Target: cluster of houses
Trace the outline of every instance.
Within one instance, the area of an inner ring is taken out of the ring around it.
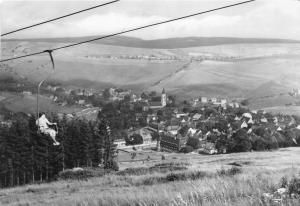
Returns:
[[[155,54],[151,54],[131,55],[115,55],[106,54],[102,55],[89,55],[85,56],[86,58],[93,59],[111,59],[115,60],[120,59],[144,60],[167,61],[178,61],[183,59],[184,58],[179,56],[173,55],[164,55],[160,54],[160,55]],[[241,57],[239,56],[226,56],[218,55],[210,53],[198,53],[190,52],[189,55],[190,58],[195,61],[211,60],[218,61],[225,61],[238,59]]]
[[[81,107],[88,108],[92,107],[92,104],[85,100],[88,98],[99,93],[93,89],[82,88],[70,89],[59,86],[53,86],[49,85],[45,88],[51,93],[48,96],[52,101],[57,103],[61,106],[65,106],[68,104],[66,100],[59,98],[63,95],[68,96],[72,95],[80,98],[73,102]]]
[[[143,111],[146,112],[150,109],[155,112],[148,114],[146,118],[147,126],[141,129],[137,130],[139,134],[143,137],[143,144],[152,144],[156,145],[163,150],[170,151],[179,151],[183,146],[184,148],[188,136],[182,136],[179,132],[182,127],[189,127],[188,135],[192,134],[194,135],[197,131],[192,127],[195,127],[196,123],[202,119],[203,119],[203,114],[197,113],[192,115],[189,113],[179,112],[179,108],[174,108],[172,118],[168,120],[164,121],[160,121],[156,111],[163,111],[169,102],[165,89],[163,89],[161,94],[160,101],[152,101],[147,99],[141,98],[133,102],[137,102],[143,103]],[[200,97],[200,98],[191,102],[191,106],[194,107],[200,103],[203,105],[211,104],[217,106],[219,106],[227,103],[227,99],[223,99],[215,98],[209,99],[206,97]],[[115,143],[117,143],[119,147],[125,147],[125,140],[119,140]],[[152,137],[153,135],[161,137],[159,140]],[[223,104],[218,104],[221,102]],[[199,131],[196,133],[199,134]],[[127,134],[130,135],[131,133]]]
[[[295,97],[300,96],[300,89],[299,88],[295,89],[295,87],[292,91],[291,93],[290,91],[290,95]]]
[[[147,55],[111,55],[107,54],[105,55],[93,55],[85,56],[86,58],[93,59],[125,59],[142,60],[154,60],[158,61],[169,60],[181,60],[181,58],[177,56],[173,55],[167,55],[161,56],[163,55],[158,56],[153,54]]]
[[[92,95],[97,94],[95,93],[97,92],[92,89],[82,88],[70,89],[64,88],[60,86],[53,86],[49,85],[45,88],[49,91],[54,92],[59,92],[63,93],[67,95],[74,94],[72,95],[83,96],[89,97],[87,96],[94,96]]]
[[[109,99],[112,101],[120,101],[124,100],[126,96],[130,96],[132,93],[132,91],[130,90],[126,90],[115,88],[109,88],[109,95],[110,95]]]
[[[211,60],[216,61],[226,61],[239,59],[242,57],[238,56],[228,56],[220,55],[213,53],[197,53],[191,52],[190,51],[189,56],[192,57],[192,60],[197,61]]]
[[[235,108],[239,108],[240,106],[241,105],[237,102],[228,102],[228,100],[226,98],[214,97],[209,98],[204,96],[201,97],[193,99],[192,100],[190,104],[194,107],[196,107],[201,106],[201,105],[210,103],[214,105],[219,105],[223,107],[224,108],[228,107],[227,106]]]
[[[217,136],[224,135],[230,137],[236,130],[245,129],[250,136],[253,132],[253,128],[262,126],[264,128],[268,128],[273,131],[278,132],[282,131],[288,127],[295,126],[295,128],[300,130],[300,126],[297,126],[295,120],[292,116],[284,115],[272,115],[262,110],[253,110],[238,114],[231,111],[242,107],[236,102],[229,102],[225,99],[219,98],[213,98],[201,97],[198,99],[193,99],[190,103],[190,108],[189,112],[184,112],[179,108],[172,108],[173,110],[171,116],[167,119],[161,120],[157,112],[166,110],[165,105],[166,107],[167,96],[165,90],[163,90],[159,106],[152,108],[154,112],[147,115],[147,126],[139,130],[147,131],[147,135],[143,134],[142,136],[145,144],[153,143],[152,144],[157,146],[157,148],[164,151],[173,151],[177,152],[184,148],[189,138],[195,138],[199,140],[199,151],[209,154],[222,153],[226,153],[226,148],[217,150],[215,143],[211,142],[210,140],[212,136],[219,137]],[[223,119],[226,123],[225,128],[221,129],[217,127],[208,130],[203,126],[211,122],[216,123],[218,122]],[[211,109],[213,108],[215,112],[208,114],[206,111]],[[150,138],[154,135],[159,138]]]

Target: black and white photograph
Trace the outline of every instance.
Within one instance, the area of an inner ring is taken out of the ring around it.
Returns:
[[[0,206],[300,206],[300,0],[80,0],[0,0]]]

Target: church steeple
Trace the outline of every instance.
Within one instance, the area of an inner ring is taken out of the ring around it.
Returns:
[[[167,96],[164,88],[163,87],[161,98],[161,103],[162,107],[165,107],[167,103]]]

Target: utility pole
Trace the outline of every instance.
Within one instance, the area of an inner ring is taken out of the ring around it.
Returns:
[[[111,130],[107,122],[105,120],[105,126],[106,132],[105,137],[104,148],[100,149],[100,152],[101,150],[103,160],[104,168],[109,169],[114,169],[113,166],[115,165],[113,165],[116,160],[117,154],[117,144],[114,144],[114,141],[112,137],[111,136]]]
[[[159,127],[158,118],[157,119],[157,132],[158,136],[157,141],[157,150],[159,153],[160,149],[160,142],[161,140],[159,131]]]

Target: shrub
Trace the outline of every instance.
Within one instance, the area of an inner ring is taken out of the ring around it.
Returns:
[[[243,129],[241,129],[234,133],[230,141],[228,142],[228,146],[229,152],[245,152],[250,151],[250,150],[252,147],[252,145],[245,130]]]
[[[263,127],[259,127],[255,129],[254,130],[253,132],[257,135],[261,137],[263,137],[265,133],[265,129]]]
[[[230,176],[234,176],[234,175],[242,173],[242,169],[238,167],[233,167],[227,170],[227,175]]]
[[[260,151],[262,151],[266,149],[266,144],[264,140],[262,139],[264,138],[259,137],[258,139],[253,142],[252,146],[253,150]]]
[[[149,173],[150,173],[149,168],[141,167],[137,167],[139,168],[127,168],[124,170],[118,172],[117,175],[123,175],[121,176],[130,175],[143,175]]]
[[[171,173],[167,175],[166,178],[167,181],[173,181],[186,180],[187,178],[185,174],[186,173]]]
[[[111,163],[111,165],[110,169],[115,170],[113,171],[118,171],[119,170],[119,166],[117,161],[113,160]]]
[[[171,182],[175,181],[194,180],[202,178],[209,176],[210,175],[205,172],[199,171],[193,171],[189,172],[173,173],[167,174],[167,176],[161,177],[149,177],[145,179],[140,183],[136,184],[139,185],[151,185],[155,184]]]
[[[288,185],[288,178],[285,176],[284,178],[283,176],[280,180],[279,187],[282,188],[286,188]]]
[[[283,133],[284,132],[275,132],[274,135],[277,141],[279,147],[286,147],[290,146],[290,145]]]
[[[228,121],[224,120],[225,119],[220,119],[215,125],[216,128],[221,132],[226,132],[228,128]]]
[[[126,144],[127,145],[134,145],[141,144],[143,143],[143,139],[141,135],[139,134],[135,134],[131,135],[129,138],[125,138]]]
[[[199,171],[195,171],[197,172],[193,172],[189,174],[189,179],[194,180],[203,178],[207,176],[208,176],[210,175],[205,172]]]
[[[228,141],[227,136],[222,134],[222,135],[219,136],[216,140],[216,144],[215,146],[217,150],[222,152],[223,150],[227,151],[228,147],[228,145],[229,139]]]
[[[179,134],[183,136],[187,135],[188,129],[189,129],[188,126],[187,127],[186,125],[182,127],[178,132]]]
[[[217,175],[222,176],[234,176],[234,175],[242,173],[242,169],[238,167],[233,167],[231,168],[227,170],[226,171],[223,167],[222,169],[217,171]]]
[[[297,137],[294,131],[292,130],[288,130],[284,132],[284,136],[286,137],[286,145],[288,146],[292,146],[296,144],[294,143],[293,140],[294,139],[298,138]]]
[[[293,195],[296,195],[299,199],[300,195],[300,178],[293,177],[290,181],[288,185],[288,191],[289,195],[295,194]]]
[[[178,166],[187,166],[192,165],[188,162],[167,162],[165,163],[159,163],[154,165],[153,167],[161,167],[159,168],[163,167]]]
[[[171,173],[166,176],[166,181],[179,181],[190,180],[194,180],[206,177],[208,174],[206,172],[200,171],[194,171],[190,172],[176,173]]]
[[[196,138],[190,137],[187,142],[186,145],[193,147],[193,149],[198,149],[199,147],[200,142],[198,138]]]
[[[278,149],[278,145],[279,146],[275,136],[267,136],[266,138],[265,136],[266,148],[267,149]]]
[[[67,169],[68,170],[65,170],[59,173],[58,175],[60,179],[74,179],[81,180],[86,179],[92,177],[92,172],[87,170],[83,170],[75,171]]]
[[[140,175],[151,174],[155,172],[162,173],[166,173],[172,171],[174,171],[187,170],[187,169],[186,165],[190,165],[188,163],[184,162],[171,162],[169,163],[165,163],[157,164],[153,166],[148,168],[144,167],[130,168],[124,169],[126,170],[120,171],[116,174],[119,175]]]
[[[152,185],[160,183],[162,183],[166,180],[163,179],[163,177],[148,177],[150,178],[145,178],[147,179],[143,180],[142,184],[145,185]]]
[[[110,171],[111,170],[96,169],[90,168],[86,168],[82,170],[73,171],[75,170],[69,169],[65,170],[60,172],[58,175],[58,179],[66,180],[68,179],[85,180],[88,178],[95,177],[100,177],[105,175],[109,173]]]
[[[194,148],[188,145],[180,149],[180,152],[183,153],[189,153],[193,151],[194,149]]]

